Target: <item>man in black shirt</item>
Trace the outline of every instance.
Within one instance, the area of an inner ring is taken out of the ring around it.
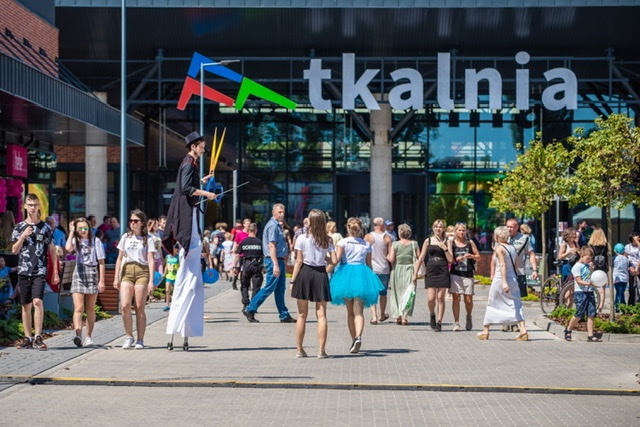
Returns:
[[[250,304],[249,293],[249,285],[252,284],[252,298],[260,290],[263,282],[262,267],[263,256],[262,247],[262,241],[256,237],[257,227],[256,223],[251,223],[248,228],[248,236],[237,246],[235,266],[236,272],[242,265],[241,288],[241,296],[243,307],[242,312],[245,313],[246,307]]]

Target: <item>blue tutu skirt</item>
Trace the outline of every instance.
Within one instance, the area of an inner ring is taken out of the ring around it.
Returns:
[[[357,298],[363,301],[365,308],[378,303],[379,292],[385,288],[382,283],[369,267],[363,264],[346,264],[337,269],[330,282],[330,288],[332,304],[341,305],[345,305],[344,299],[348,300]]]

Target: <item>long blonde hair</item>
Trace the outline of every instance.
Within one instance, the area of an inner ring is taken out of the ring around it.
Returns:
[[[594,229],[588,242],[588,245],[595,246],[603,246],[607,245],[607,240],[604,231],[599,227],[594,228]]]

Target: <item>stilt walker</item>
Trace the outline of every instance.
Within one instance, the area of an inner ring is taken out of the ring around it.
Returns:
[[[204,327],[204,292],[200,261],[202,249],[202,242],[198,231],[197,212],[197,199],[201,196],[209,200],[216,200],[217,196],[216,192],[199,189],[200,184],[197,160],[205,151],[205,142],[203,137],[195,131],[185,137],[186,147],[189,151],[179,168],[174,192],[168,212],[164,243],[166,248],[172,248],[176,241],[180,244],[179,254],[180,266],[177,271],[172,302],[169,314],[166,333],[171,335],[171,339],[167,345],[168,350],[173,350],[173,334],[180,334],[183,338],[183,350],[188,351],[188,337],[202,336]],[[201,179],[203,183],[208,181],[213,175],[209,175]]]

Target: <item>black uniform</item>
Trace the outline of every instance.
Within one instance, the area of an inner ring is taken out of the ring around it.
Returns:
[[[259,238],[250,236],[244,239],[238,246],[236,253],[242,257],[242,266],[241,291],[242,304],[246,307],[250,303],[249,294],[249,285],[252,284],[252,298],[259,291],[263,283],[262,266],[263,257],[262,246],[262,242]]]

